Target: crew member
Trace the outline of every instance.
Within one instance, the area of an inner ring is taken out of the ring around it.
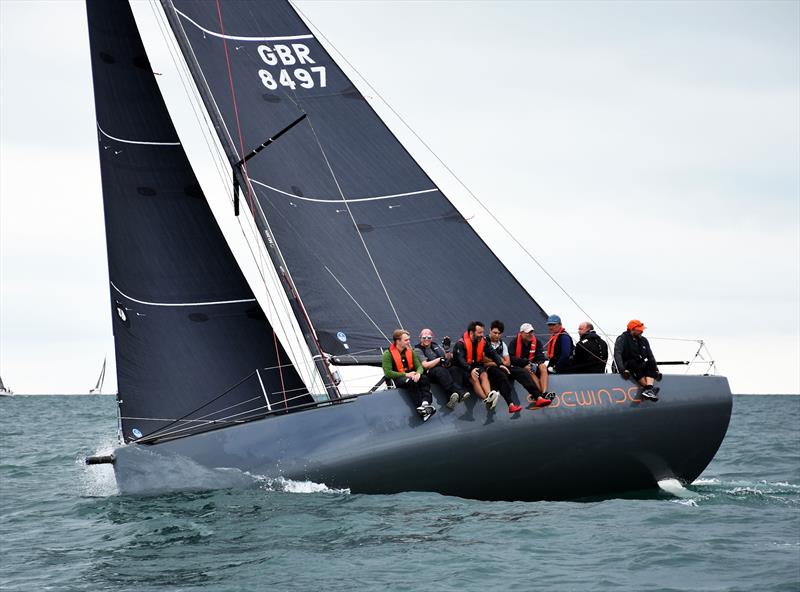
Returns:
[[[424,374],[424,370],[419,359],[410,346],[410,337],[408,332],[402,329],[398,329],[393,332],[393,343],[383,355],[382,366],[386,378],[393,381],[396,387],[407,391],[416,406],[416,410],[423,421],[427,421],[436,411],[431,403],[432,399],[429,380]]]
[[[484,401],[488,409],[494,409],[497,403],[499,392],[491,389],[490,383],[483,364],[484,357],[500,365],[502,361],[495,351],[489,347],[488,341],[485,336],[485,325],[479,321],[473,321],[468,326],[467,330],[454,347],[453,356],[454,364],[461,369],[465,378],[464,383],[468,382],[471,386],[471,391]]]
[[[425,375],[429,377],[430,381],[440,385],[446,394],[450,394],[447,408],[454,409],[458,402],[469,396],[469,392],[464,389],[461,382],[463,373],[452,364],[452,353],[444,350],[437,342],[433,341],[433,333],[431,329],[425,328],[420,333],[419,337],[420,341],[414,348],[414,353],[418,356],[425,371]]]
[[[510,363],[510,378],[520,383],[529,394],[529,400],[534,403],[535,407],[543,407],[549,405],[556,395],[548,390],[548,378],[547,361],[543,353],[541,342],[536,338],[533,326],[529,323],[523,323],[520,327],[517,336],[509,341]]]
[[[646,327],[640,320],[634,319],[628,323],[627,330],[618,337],[615,343],[614,360],[617,369],[625,379],[634,378],[643,389],[641,393],[642,397],[654,401],[658,400],[659,387],[654,387],[654,382],[661,379],[662,375],[658,369],[656,360],[650,347],[648,340],[642,335]]]
[[[547,342],[547,347],[548,369],[550,373],[557,373],[567,368],[573,347],[573,341],[562,325],[561,318],[557,315],[550,315],[547,320],[548,329],[550,336]]]
[[[579,340],[575,345],[573,353],[568,368],[569,373],[587,374],[604,373],[608,357],[608,346],[604,339],[595,332],[593,324],[587,321],[580,324],[578,328]]]
[[[484,365],[492,388],[500,393],[508,406],[509,413],[516,413],[522,410],[522,406],[514,403],[513,398],[513,386],[510,377],[510,360],[508,348],[502,340],[504,325],[501,321],[495,320],[490,324],[489,341],[489,347],[495,351],[502,361],[499,365],[494,361],[488,358],[484,358]]]

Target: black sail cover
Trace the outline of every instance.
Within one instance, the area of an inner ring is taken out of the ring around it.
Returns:
[[[232,163],[306,114],[304,119],[246,163],[246,171],[324,350],[330,354],[360,353],[385,348],[393,329],[402,326],[414,332],[429,326],[440,335],[460,335],[470,320],[502,319],[512,332],[524,321],[543,329],[545,312],[521,286],[398,141],[288,3],[283,0],[161,0],[179,40],[212,117],[221,117],[236,152],[228,154]]]
[[[270,410],[276,411],[312,401],[272,331],[234,259],[212,215],[183,150],[162,99],[127,2],[88,0],[87,7],[103,192],[120,411],[125,442],[152,434],[174,437],[263,416]]]

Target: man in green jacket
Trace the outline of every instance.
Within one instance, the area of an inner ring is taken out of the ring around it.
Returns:
[[[429,379],[425,376],[423,367],[418,357],[410,346],[410,333],[402,329],[396,329],[393,334],[393,343],[383,355],[382,364],[385,377],[393,382],[396,387],[407,391],[411,397],[422,420],[427,421],[436,411],[432,404],[432,397]]]

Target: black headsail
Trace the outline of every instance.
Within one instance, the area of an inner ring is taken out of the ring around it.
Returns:
[[[162,99],[127,2],[88,0],[87,5],[103,192],[120,411],[124,440],[176,437],[263,416],[267,413],[312,401],[265,318],[218,227],[189,164]]]
[[[285,0],[162,0],[163,7],[208,108],[217,123],[232,166],[264,144],[269,144],[242,165],[257,202],[247,207],[263,209],[323,349],[332,354],[371,352],[385,346],[392,329],[400,325],[415,330],[427,325],[440,333],[459,334],[469,320],[500,318],[511,326],[527,321],[541,324],[546,314],[508,271],[398,141]]]

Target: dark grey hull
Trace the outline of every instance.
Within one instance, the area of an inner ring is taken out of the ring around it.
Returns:
[[[397,390],[379,392],[341,403],[225,428],[151,446],[129,445],[116,450],[115,472],[121,493],[141,491],[146,475],[148,483],[172,483],[183,462],[207,469],[228,468],[263,476],[321,483],[337,488],[348,488],[354,493],[392,493],[404,491],[425,491],[484,500],[521,500],[568,499],[654,488],[661,479],[675,479],[688,484],[697,478],[712,459],[725,436],[733,402],[726,377],[666,376],[661,384],[661,401],[641,401],[636,387],[615,375],[554,376],[550,386],[559,395],[551,406],[510,415],[502,399],[493,413],[473,397],[452,411],[443,407],[444,394],[436,393],[438,413],[425,424],[416,416],[406,394]],[[214,486],[217,472],[210,471],[203,485]],[[519,387],[516,394],[524,406],[527,400]]]

